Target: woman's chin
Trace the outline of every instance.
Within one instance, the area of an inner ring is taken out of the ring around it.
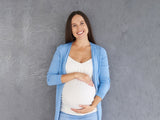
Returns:
[[[88,37],[85,35],[81,35],[83,36],[77,36],[76,39],[80,40]]]

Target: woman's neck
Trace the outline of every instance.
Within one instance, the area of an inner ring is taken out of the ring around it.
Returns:
[[[78,39],[80,40],[76,39],[73,44],[79,48],[84,48],[90,46],[90,41],[87,39]]]

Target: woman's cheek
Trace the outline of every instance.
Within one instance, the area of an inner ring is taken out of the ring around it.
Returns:
[[[75,30],[72,30],[73,36],[76,37],[76,33]]]

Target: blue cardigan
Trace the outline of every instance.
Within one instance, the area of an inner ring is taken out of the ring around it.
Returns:
[[[59,115],[61,108],[61,96],[63,88],[63,87],[65,83],[62,83],[61,78],[62,74],[66,74],[65,67],[68,56],[69,55],[71,46],[73,42],[69,42],[69,43],[62,44],[57,47],[52,59],[47,75],[47,82],[48,86],[51,86],[56,85],[56,99],[55,116],[55,120],[59,120]],[[98,45],[91,42],[90,43],[91,47],[91,51],[93,67],[93,74],[92,79],[96,89],[96,95],[102,98],[102,100],[110,88],[110,79],[109,70],[108,59],[106,50],[102,47]],[[98,120],[101,120],[102,118],[102,111],[101,102],[98,103],[97,108]]]

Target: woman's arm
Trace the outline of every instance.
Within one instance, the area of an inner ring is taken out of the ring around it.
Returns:
[[[47,84],[50,86],[55,85],[62,84],[61,78],[62,76],[62,74],[59,74],[59,71],[61,67],[61,60],[62,62],[61,57],[60,50],[60,46],[57,47],[52,59],[49,69],[47,73]]]
[[[102,99],[100,98],[102,97],[96,96],[95,96],[94,100],[91,105],[94,109]]]
[[[83,108],[81,109],[77,109],[71,108],[71,110],[78,113],[82,113],[82,114],[90,112],[94,110],[98,104],[102,99],[98,96],[95,96],[94,100],[91,105],[81,105],[79,106]]]
[[[80,80],[85,82],[90,85],[93,85],[93,83],[91,79],[89,79],[88,75],[83,73],[75,72],[67,74],[59,74],[59,70],[61,67],[61,58],[60,49],[61,49],[59,45],[56,50],[54,55],[53,56],[49,69],[47,73],[47,84],[50,86],[55,85],[62,84],[76,78]]]
[[[82,105],[80,106],[84,109],[75,109],[71,108],[74,112],[81,113],[87,113],[93,110],[104,97],[110,88],[110,81],[109,70],[108,59],[106,50],[103,48],[101,49],[100,60],[100,65],[99,78],[100,84],[99,82],[98,90],[91,105]]]
[[[95,94],[100,97],[101,97],[102,100],[110,88],[110,78],[109,69],[108,58],[106,50],[103,48],[101,50],[100,59],[101,57],[100,62],[101,60],[100,64],[99,77],[100,84],[99,82],[98,92]]]
[[[63,83],[64,83],[76,78],[76,72],[72,72],[74,73],[63,74],[61,77],[62,84]]]

